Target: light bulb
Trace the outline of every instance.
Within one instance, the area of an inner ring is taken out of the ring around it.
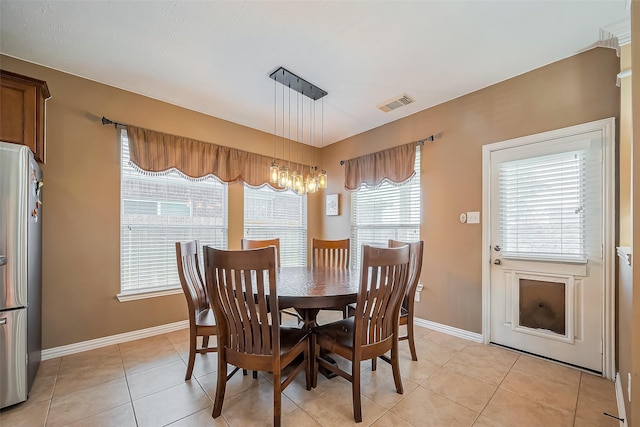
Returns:
[[[286,188],[289,177],[288,167],[286,166],[280,166],[279,171],[278,186],[282,188]]]
[[[271,163],[270,170],[270,182],[273,183],[278,183],[279,179],[279,167],[278,163],[274,161],[274,162]]]
[[[320,174],[319,174],[317,178],[318,182],[318,187],[323,189],[327,188],[327,175],[325,170],[322,170]]]
[[[293,174],[294,180],[293,186],[296,191],[299,192],[302,186],[303,188],[304,186],[304,180],[302,175],[297,171],[296,170]]]
[[[307,175],[306,183],[306,187],[307,193],[313,193],[318,190],[317,189],[317,183],[315,177],[311,175]]]

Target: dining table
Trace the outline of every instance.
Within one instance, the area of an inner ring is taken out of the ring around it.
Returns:
[[[329,267],[282,267],[277,270],[276,277],[279,309],[294,308],[302,317],[306,328],[310,329],[316,326],[316,317],[320,310],[346,306],[356,302],[360,284],[360,270]]]
[[[276,278],[279,309],[293,308],[300,314],[305,328],[311,331],[317,324],[317,314],[323,309],[341,308],[356,302],[360,284],[360,270],[329,267],[280,267],[276,273]],[[321,367],[319,372],[328,378],[336,377],[334,373]],[[326,354],[319,355],[330,363],[336,362]],[[311,354],[314,355],[314,346],[312,338],[311,343]]]

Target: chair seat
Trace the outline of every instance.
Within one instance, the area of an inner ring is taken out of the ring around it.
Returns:
[[[308,335],[308,331],[300,328],[281,327],[280,332],[280,337],[281,355],[285,354],[294,347],[302,341],[305,341]]]
[[[324,338],[332,341],[341,346],[350,348],[353,347],[353,337],[355,325],[354,321],[354,317],[347,318],[314,328],[314,332],[318,337],[320,339]]]
[[[195,321],[197,326],[200,327],[214,326],[216,325],[215,321],[215,317],[212,309],[210,307],[209,309],[201,311],[197,313]]]

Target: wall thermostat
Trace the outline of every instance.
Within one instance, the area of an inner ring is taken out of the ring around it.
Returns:
[[[462,223],[466,223],[467,219],[467,217],[466,213],[461,213],[459,217],[460,222]]]

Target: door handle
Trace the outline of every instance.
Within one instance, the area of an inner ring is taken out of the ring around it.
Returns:
[[[501,265],[502,263],[500,259],[495,259],[493,263],[496,265]]]
[[[7,257],[3,255],[0,255],[0,267],[6,265],[8,261]]]

